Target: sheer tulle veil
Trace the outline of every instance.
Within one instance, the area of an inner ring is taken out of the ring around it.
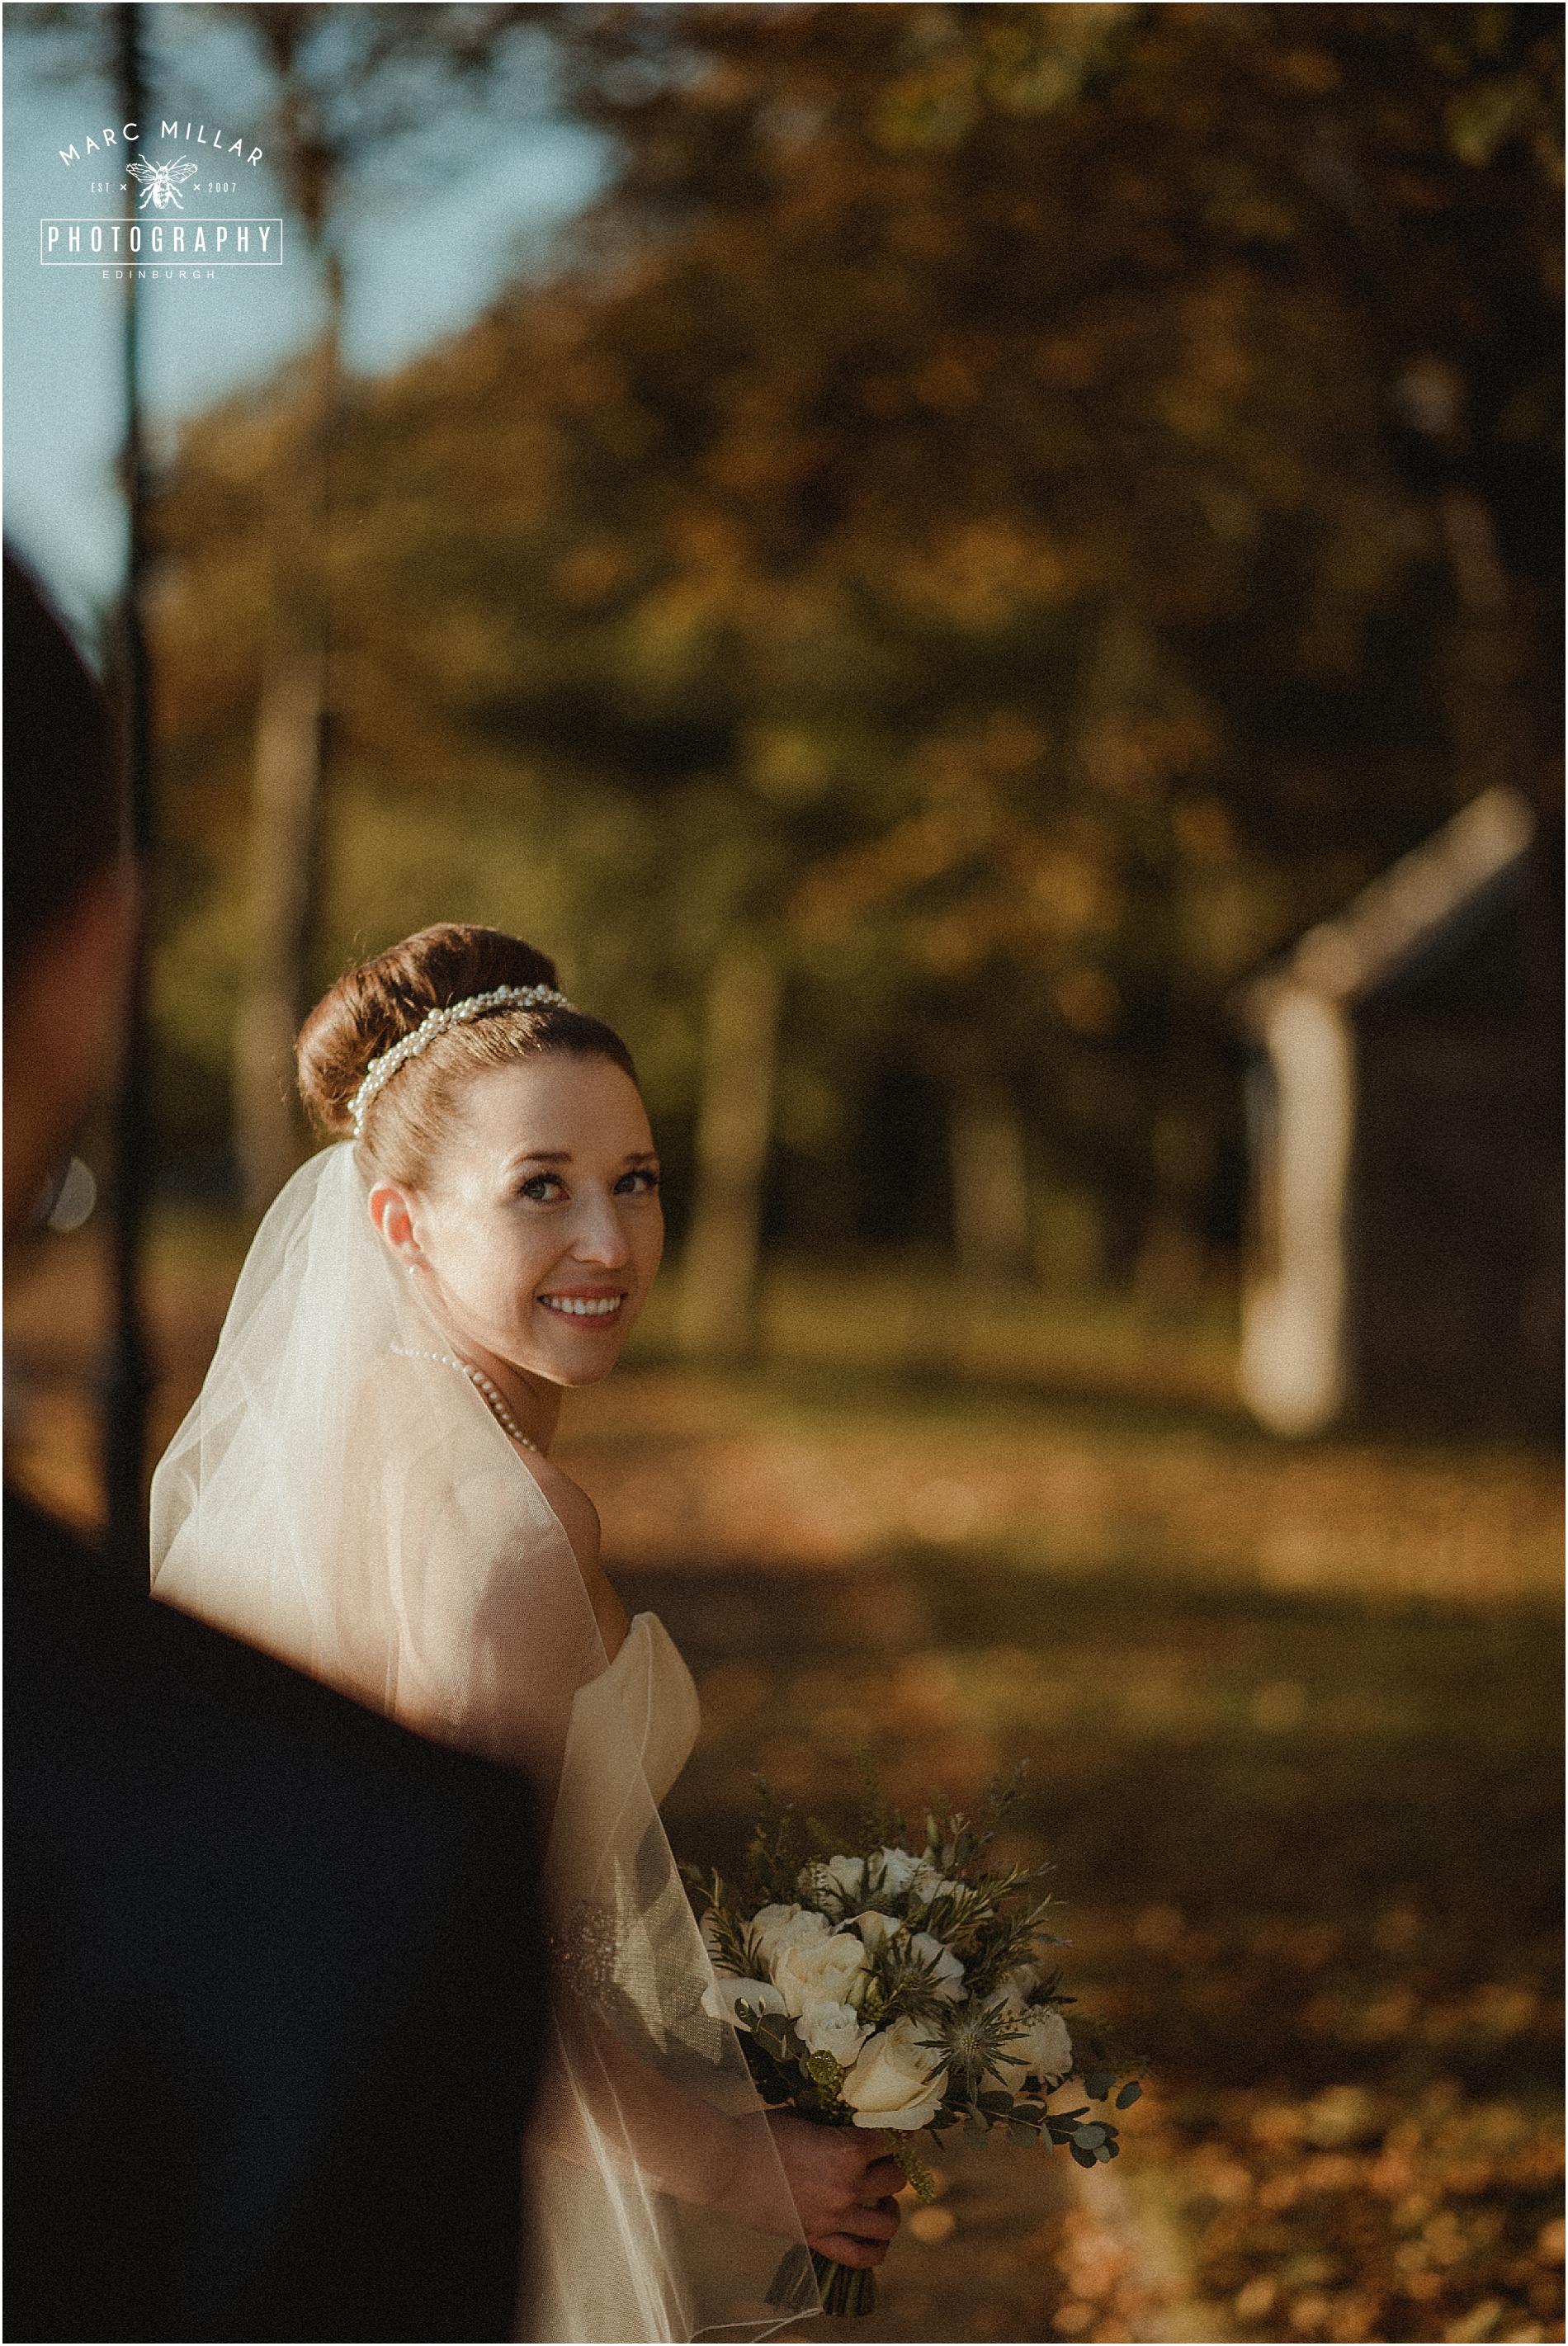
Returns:
[[[530,1473],[467,1381],[437,1360],[443,1336],[372,1229],[353,1146],[326,1148],[294,1176],[263,1221],[243,1269],[208,1379],[153,1479],[154,1592],[431,1736],[528,1769],[554,1815],[545,1868],[555,1960],[551,2061],[525,2158],[534,2236],[516,2334],[538,2340],[655,2341],[765,2335],[816,2309],[816,2292],[790,2197],[734,2032],[703,2007],[711,1972],[658,1817],[658,1687],[675,1657],[647,1616],[610,1668],[565,1532]]]

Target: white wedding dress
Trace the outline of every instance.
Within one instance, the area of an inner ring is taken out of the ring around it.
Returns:
[[[528,2229],[516,2336],[540,2341],[652,2341],[764,2337],[817,2309],[817,2291],[787,2183],[734,2030],[704,2004],[713,1974],[657,1812],[697,1732],[697,1690],[657,1617],[639,1614],[616,1656],[607,1659],[572,1548],[535,1481],[467,1380],[438,1358],[445,1344],[370,1226],[363,1179],[347,1143],[321,1152],[290,1181],[257,1233],[204,1387],[154,1476],[154,1594],[269,1650],[425,1734],[528,1769],[551,1822],[544,1873],[553,1953],[550,2040],[539,2100],[523,2157]]]

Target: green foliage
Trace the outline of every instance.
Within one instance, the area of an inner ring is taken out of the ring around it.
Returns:
[[[862,1845],[868,1851],[888,1843],[896,1830],[894,1819],[883,1797],[874,1756],[869,1744],[861,1744],[855,1752],[855,1765],[861,1793],[861,1805],[859,1828]]]
[[[812,2106],[800,2106],[801,2116],[816,2116],[811,2089],[803,2086],[798,2069],[792,2063],[786,2066],[787,2054],[774,2055],[767,2042],[754,2031],[741,2030],[739,2040],[754,2083],[764,2104],[772,2109],[792,2105],[792,2096],[800,2096],[812,2099]]]
[[[1066,2147],[1076,2164],[1087,2168],[1107,2163],[1120,2155],[1119,2130],[1109,2121],[1090,2121],[1087,2106],[1072,2111],[1051,2113],[1038,2101],[1015,2098],[1004,2091],[989,2090],[974,2094],[968,2103],[943,2113],[936,2124],[940,2127],[962,2123],[967,2140],[981,2141],[995,2127],[1004,2128],[1010,2139],[1021,2145]]]
[[[706,1931],[713,1945],[717,1966],[738,1978],[748,1975],[749,1959],[743,1932],[736,1919],[735,1904],[722,1878],[716,1870],[705,1877],[692,1865],[682,1863],[681,1872],[695,1896],[701,1901]]]
[[[802,1857],[793,1807],[779,1800],[768,1779],[759,1773],[757,1780],[761,1807],[758,1826],[747,1853],[746,1885],[756,1905],[782,1902],[792,1897]]]
[[[929,2168],[914,2150],[908,2133],[883,2130],[882,2136],[883,2150],[895,2160],[920,2203],[926,2206],[935,2201],[936,2184]]]
[[[806,2073],[822,2098],[824,2106],[830,2106],[840,2100],[841,2087],[846,2072],[838,2061],[830,2054],[819,2050],[807,2055],[804,2066]]]

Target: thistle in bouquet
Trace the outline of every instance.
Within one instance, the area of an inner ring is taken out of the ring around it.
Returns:
[[[705,1908],[701,1928],[716,1970],[708,2007],[733,2019],[763,2101],[821,2125],[876,2129],[920,2199],[933,2197],[933,2178],[914,2149],[914,2135],[961,2127],[974,2140],[1003,2126],[1013,2142],[1062,2147],[1089,2169],[1119,2155],[1118,2128],[1088,2104],[1132,2105],[1141,2091],[1136,2080],[1119,2080],[1096,2031],[1071,2011],[1050,1951],[1067,1944],[1044,1924],[1052,1901],[1041,1887],[1047,1869],[994,1863],[989,1854],[996,1824],[1018,1791],[1021,1774],[992,1790],[988,1829],[981,1832],[939,1799],[912,1843],[901,1814],[886,1809],[867,1768],[867,1805],[857,1849],[840,1851],[814,1823],[808,1852],[792,1813],[768,1792],[741,1886],[688,1873]],[[825,2310],[869,2314],[875,2304],[875,2274],[814,2258]],[[1074,2076],[1088,2098],[1075,2109],[1052,2111],[1046,2097]]]

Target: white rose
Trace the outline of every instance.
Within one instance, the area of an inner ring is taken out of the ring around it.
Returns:
[[[795,1904],[775,1904],[762,1909],[748,1926],[749,1945],[758,1963],[770,1971],[781,1947],[794,1938],[810,1938],[827,1933],[830,1927],[826,1918]]]
[[[873,1854],[868,1864],[868,1881],[874,1891],[901,1895],[910,1887],[921,1863],[904,1851],[885,1847]]]
[[[803,1893],[830,1899],[844,1907],[858,1906],[865,1893],[865,1860],[845,1855],[837,1855],[829,1860],[814,1862],[802,1869],[798,1884]]]
[[[853,2008],[846,2004],[824,2001],[805,2004],[796,2021],[797,2031],[809,2053],[826,2052],[846,2071],[853,2065],[863,2043],[872,2031],[861,2023]]]
[[[941,1940],[927,1932],[911,1934],[910,1944],[911,1951],[923,1959],[930,1968],[932,1987],[939,1997],[952,2002],[963,2000],[967,1994],[962,1964]]]
[[[917,1867],[911,1885],[928,1906],[942,1895],[962,1895],[966,1885],[944,1877],[927,1862],[921,1861]]]
[[[750,2025],[737,2011],[738,2004],[746,2004],[755,2013],[769,2012],[784,2013],[783,1998],[769,1982],[723,1975],[716,1977],[702,1997],[702,2008],[713,2018],[728,2020],[739,2029]]]
[[[928,2124],[939,2109],[946,2085],[946,2070],[932,2067],[932,2055],[921,2045],[921,2026],[903,2016],[864,2045],[842,2088],[843,2099],[854,2109],[856,2126],[911,2131]]]
[[[1019,2030],[1002,2048],[1003,2064],[1018,2064],[1008,2072],[1013,2085],[1031,2076],[1046,2085],[1059,2083],[1072,2069],[1074,2055],[1069,2034],[1061,2014],[1051,2006],[1025,2006],[1018,1997],[1003,1989],[986,2000],[988,2006],[1003,2005]]]
[[[902,1933],[904,1926],[899,1920],[876,1911],[869,1910],[854,1917],[847,1926],[859,1933],[868,1949],[875,1953],[888,1940]]]
[[[774,1980],[791,2016],[798,2016],[809,2003],[844,2003],[855,1977],[869,1966],[868,1952],[858,1936],[843,1932],[830,1935],[789,1939],[776,1952],[771,1965]]]

